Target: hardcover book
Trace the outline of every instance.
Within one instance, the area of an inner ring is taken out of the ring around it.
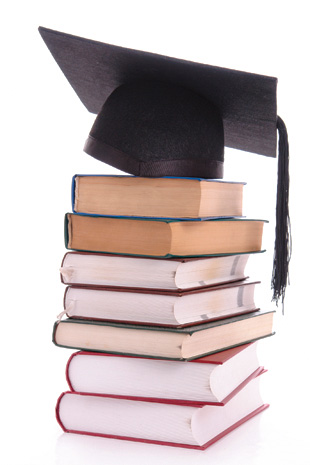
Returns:
[[[230,399],[234,395],[254,377],[264,369],[259,364],[257,353],[257,342],[255,342],[223,351],[187,362],[175,361],[93,352],[76,352],[70,356],[66,369],[66,378],[71,391],[100,394],[117,398],[129,398],[135,400],[143,400],[165,403],[204,405],[208,404],[225,405]]]
[[[73,212],[91,214],[114,216],[124,216],[170,218],[193,218],[233,216],[242,216],[242,200],[244,183],[238,183],[190,178],[161,177],[149,178],[130,176],[75,175],[72,182],[72,206]]]
[[[59,423],[65,432],[159,444],[164,445],[184,447],[203,450],[218,440],[240,425],[268,407],[268,405],[263,403],[259,390],[260,375],[252,380],[223,406],[207,405],[203,406],[167,404],[109,397],[94,394],[69,392],[62,393],[58,400],[56,407],[56,416]]]
[[[188,360],[196,358],[222,350],[237,346],[272,335],[273,311],[258,311],[250,313],[202,324],[181,328],[171,328],[156,326],[137,325],[89,320],[82,320],[69,318],[54,323],[53,340],[56,345],[67,348],[132,355],[180,360]]]
[[[181,258],[171,258],[167,259],[124,256],[99,253],[73,252],[67,252],[63,258],[60,271],[63,284],[91,287],[95,286],[128,287],[140,289],[154,289],[183,290],[216,285],[245,279],[245,268],[249,258],[249,254],[244,254],[213,257]]]
[[[85,215],[68,213],[65,218],[65,235],[66,245],[68,249],[121,254],[166,257],[177,256],[190,256],[232,254],[256,252],[261,250],[262,236],[264,221],[260,220],[231,219],[226,220],[186,221],[152,220],[146,220]]]
[[[69,317],[86,319],[149,324],[178,327],[201,323],[207,321],[214,320],[257,310],[254,300],[254,293],[257,283],[246,280],[229,284],[180,292],[161,290],[138,290],[127,288],[120,289],[116,288],[89,288],[74,286],[68,286],[65,291],[64,300],[64,313]]]

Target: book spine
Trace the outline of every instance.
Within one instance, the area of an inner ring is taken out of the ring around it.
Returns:
[[[68,222],[69,224],[68,215],[69,214],[65,214],[64,221],[64,238],[65,246],[68,250],[69,249],[68,245],[69,241]]]
[[[72,212],[76,213],[74,206],[75,204],[75,191],[76,181],[76,177],[79,175],[74,175],[72,179],[71,188],[71,200],[72,208]]]

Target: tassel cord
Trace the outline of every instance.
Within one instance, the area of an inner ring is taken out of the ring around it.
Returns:
[[[289,150],[288,137],[286,127],[282,119],[278,115],[277,122],[277,127],[279,135],[278,150],[278,184],[277,189],[276,220],[275,243],[273,270],[271,286],[273,290],[273,296],[272,300],[276,302],[277,306],[280,297],[282,301],[282,311],[284,314],[284,302],[286,286],[289,282],[289,264],[291,257],[292,248],[291,227],[289,213]]]

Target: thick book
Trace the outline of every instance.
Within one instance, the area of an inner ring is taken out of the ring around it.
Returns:
[[[180,360],[190,360],[222,350],[237,346],[272,335],[273,317],[274,311],[258,311],[211,322],[182,328],[171,328],[147,325],[137,325],[88,320],[74,319],[70,318],[55,322],[53,332],[53,341],[57,346],[75,349],[150,357]]]
[[[241,280],[246,277],[245,270],[249,255],[243,254],[214,257],[182,258],[173,258],[165,259],[153,257],[152,258],[136,257],[98,253],[76,252],[67,252],[63,258],[60,270],[61,281],[65,284],[72,285],[101,287],[99,286],[124,287],[154,289],[181,290],[198,288],[206,286],[211,286]]]
[[[65,217],[65,241],[67,249],[120,254],[166,257],[234,254],[256,252],[261,250],[262,237],[264,221],[260,220],[240,219],[223,219],[199,221],[186,221],[116,218],[67,213]]]
[[[72,183],[72,206],[73,212],[91,214],[114,216],[129,216],[142,217],[179,218],[227,217],[242,216],[243,183],[219,181],[194,178],[176,178],[172,177],[150,178],[130,176],[86,175],[74,175]]]
[[[116,398],[86,393],[63,392],[56,403],[56,417],[64,432],[150,443],[203,450],[248,420],[268,407],[262,400],[259,388],[260,375],[252,380],[223,406],[207,405],[203,406],[167,404]]]
[[[75,318],[133,323],[151,324],[175,327],[180,327],[228,317],[257,310],[254,300],[254,293],[257,282],[246,280],[224,285],[183,291],[151,290],[139,290],[127,288],[120,289],[116,288],[90,288],[74,286],[66,287],[64,298],[64,310],[58,317],[62,317],[65,313],[68,317]]]
[[[100,394],[117,398],[126,398],[134,400],[146,400],[156,402],[189,405],[204,405],[209,404],[224,405],[255,376],[264,370],[259,364],[257,353],[257,342],[240,346],[187,362],[156,359],[93,352],[76,352],[70,356],[66,368],[66,378],[71,391]]]

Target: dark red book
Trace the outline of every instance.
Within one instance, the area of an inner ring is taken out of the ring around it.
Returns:
[[[60,271],[63,284],[89,287],[93,286],[97,287],[104,286],[133,288],[183,291],[189,289],[211,286],[239,280],[246,278],[245,269],[249,256],[248,254],[230,255],[215,257],[173,258],[166,259],[151,257],[135,257],[123,255],[114,255],[101,253],[73,252],[67,252],[63,258]]]
[[[64,311],[60,316],[65,313],[68,317],[94,320],[113,321],[127,323],[156,325],[172,327],[183,327],[251,312],[257,309],[254,300],[254,293],[257,282],[244,280],[224,285],[183,291],[181,292],[169,290],[139,290],[128,288],[88,288],[76,286],[67,286],[64,297]]]

